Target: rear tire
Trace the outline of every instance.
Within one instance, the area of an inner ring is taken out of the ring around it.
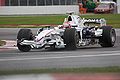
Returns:
[[[70,49],[73,50],[77,48],[78,46],[78,41],[79,39],[78,34],[75,28],[66,28],[64,34],[63,38],[64,36],[64,43],[66,44],[65,48],[66,46],[66,49]]]
[[[116,39],[116,36],[115,29],[114,29],[110,26],[104,26],[100,27],[103,29],[102,37],[100,37],[99,41],[101,46],[104,47],[113,47],[115,43]]]
[[[31,46],[29,45],[22,45],[19,43],[23,40],[33,40],[33,35],[31,30],[29,29],[20,29],[19,33],[18,31],[17,40],[17,46],[19,50],[23,52],[27,52],[31,50]]]

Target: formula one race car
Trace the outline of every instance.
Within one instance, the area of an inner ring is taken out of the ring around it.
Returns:
[[[65,19],[62,25],[58,25],[57,27],[53,27],[47,26],[49,27],[43,27],[38,29],[37,34],[35,37],[30,29],[22,29],[18,32],[17,39],[17,46],[19,50],[23,52],[27,52],[31,50],[32,49],[51,48],[55,49],[58,48],[64,48],[72,50],[74,50],[82,46],[87,46],[96,44],[100,44],[103,47],[113,47],[115,43],[116,39],[116,34],[114,29],[110,26],[106,26],[106,20],[104,18],[98,19],[93,19],[89,18],[89,19],[82,18],[78,16],[73,14],[74,13],[69,13],[68,17],[66,18]]]

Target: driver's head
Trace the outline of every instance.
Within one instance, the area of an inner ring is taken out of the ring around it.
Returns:
[[[71,27],[69,23],[70,22],[65,22],[64,24],[63,22],[63,27],[66,28],[70,28]]]

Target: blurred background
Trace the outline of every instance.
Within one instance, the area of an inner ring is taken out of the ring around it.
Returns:
[[[0,0],[0,15],[19,15],[24,14],[22,15],[27,14],[65,14],[67,10],[68,11],[73,11],[77,14],[95,13],[95,14],[104,13],[120,13],[120,0]]]

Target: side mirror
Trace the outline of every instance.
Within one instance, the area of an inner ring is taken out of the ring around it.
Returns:
[[[43,28],[39,28],[37,32],[37,34],[38,34],[43,31]]]
[[[64,20],[64,22],[67,22],[68,21],[66,17]]]

